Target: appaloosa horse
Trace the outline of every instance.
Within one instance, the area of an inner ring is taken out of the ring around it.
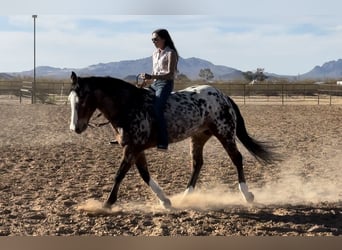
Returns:
[[[110,207],[116,202],[119,186],[132,164],[135,164],[142,178],[150,187],[165,207],[170,207],[171,203],[159,185],[150,176],[144,150],[156,146],[156,126],[152,107],[154,99],[154,94],[152,90],[137,87],[129,83],[119,79],[108,77],[78,77],[73,71],[71,75],[72,83],[69,99],[71,104],[71,120],[70,129],[79,134],[86,130],[90,119],[97,108],[102,113],[120,135],[120,143],[123,148],[123,157],[115,178],[114,185],[104,207]],[[250,137],[247,133],[242,115],[233,100],[214,87],[203,85],[190,87],[173,93],[169,98],[165,110],[165,114],[170,144],[191,137],[191,150],[193,171],[185,192],[185,195],[194,189],[203,163],[203,147],[210,137],[215,136],[220,142],[237,168],[239,188],[246,201],[251,203],[254,199],[254,195],[247,188],[243,168],[242,156],[237,147],[236,142],[236,136],[248,150],[252,154],[259,160],[267,163],[273,161],[273,155],[263,144]]]

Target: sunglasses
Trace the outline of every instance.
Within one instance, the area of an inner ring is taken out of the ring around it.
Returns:
[[[151,42],[155,42],[159,41],[159,37],[154,38],[150,39],[153,41]]]

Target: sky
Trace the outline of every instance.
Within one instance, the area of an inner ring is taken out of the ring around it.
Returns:
[[[79,1],[61,0],[57,1],[37,0],[12,0],[1,3],[0,16],[0,72],[17,72],[33,69],[34,41],[34,25],[32,14],[37,14],[36,25],[36,65],[64,68],[80,68],[95,64],[139,59],[149,57],[154,49],[151,39],[151,32],[159,27],[168,29],[180,55],[184,58],[197,57],[211,62],[217,65],[223,65],[245,71],[264,68],[266,72],[287,75],[304,74],[317,65],[321,65],[325,62],[342,58],[342,16],[339,12],[342,8],[342,1],[338,0],[289,0],[285,1],[263,0],[241,0],[237,1],[223,0],[174,0],[167,2],[151,0],[114,0]]]

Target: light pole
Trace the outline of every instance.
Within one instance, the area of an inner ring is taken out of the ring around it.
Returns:
[[[32,94],[32,104],[35,103],[36,103],[36,21],[37,15],[35,14],[36,15],[32,15],[32,17],[34,21],[34,62],[33,77]]]

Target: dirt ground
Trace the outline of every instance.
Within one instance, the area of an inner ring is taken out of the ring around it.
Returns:
[[[236,171],[229,158],[215,139],[211,139],[205,147],[205,163],[200,176],[196,192],[185,198],[181,197],[190,175],[189,141],[185,141],[171,145],[168,153],[157,152],[154,148],[146,152],[151,174],[171,199],[174,209],[170,210],[163,209],[150,189],[144,183],[133,166],[121,185],[118,202],[111,211],[102,211],[101,206],[111,189],[114,176],[121,158],[121,147],[108,143],[112,139],[110,127],[88,129],[82,136],[69,132],[70,105],[37,105],[0,103],[0,235],[172,235],[305,235],[310,236],[342,234],[342,170],[342,139],[342,105],[239,105],[248,130],[253,137],[270,142],[284,158],[282,162],[269,165],[261,165],[239,144],[244,157],[247,184],[255,196],[255,203],[250,205],[245,203],[238,190]]]

